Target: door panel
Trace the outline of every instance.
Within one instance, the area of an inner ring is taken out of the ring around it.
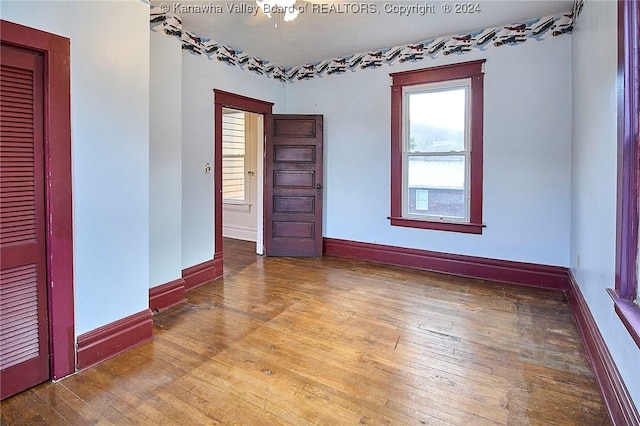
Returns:
[[[266,256],[287,256],[318,257],[322,256],[322,225],[323,117],[319,115],[268,115],[266,128],[265,185],[265,246]]]
[[[1,49],[0,82],[0,395],[2,399],[49,379],[49,354],[47,308],[44,179],[43,116],[43,75],[42,56],[27,51],[2,45]]]

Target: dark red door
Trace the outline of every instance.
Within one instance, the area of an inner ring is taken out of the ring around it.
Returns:
[[[43,121],[43,58],[38,54],[2,45],[0,59],[0,395],[2,399],[49,379],[49,354],[47,308],[45,222]]]
[[[269,256],[283,256],[322,257],[323,146],[323,115],[266,115],[265,196],[265,253]]]

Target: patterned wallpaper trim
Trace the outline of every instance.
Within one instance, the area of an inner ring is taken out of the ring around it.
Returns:
[[[290,83],[297,81],[368,69],[373,69],[386,65],[391,66],[399,63],[414,62],[451,55],[459,55],[475,51],[482,51],[498,47],[519,45],[531,41],[539,41],[549,38],[571,33],[584,4],[584,0],[575,0],[571,10],[561,15],[549,16],[477,31],[435,38],[420,42],[396,46],[380,50],[365,52],[303,65],[287,68],[273,64],[265,60],[182,29],[182,20],[179,16],[163,12],[157,7],[151,5],[150,16],[150,30],[178,38],[182,43],[182,49],[196,55],[200,55],[261,75]]]

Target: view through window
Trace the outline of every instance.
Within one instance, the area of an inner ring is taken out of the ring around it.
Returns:
[[[244,202],[246,198],[245,177],[245,157],[246,153],[245,142],[245,112],[223,108],[222,129],[222,138],[223,192],[223,201]]]

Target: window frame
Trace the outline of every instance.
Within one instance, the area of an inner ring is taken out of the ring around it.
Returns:
[[[640,48],[639,36],[640,12],[637,2],[618,2],[618,128],[617,200],[615,288],[608,291],[614,302],[615,311],[635,342],[640,348],[640,308],[638,304],[638,228],[640,224],[639,210],[640,196],[639,186],[640,160],[640,89],[638,79],[640,75],[638,52]]]
[[[486,59],[389,74],[391,79],[391,214],[389,218],[392,226],[396,226],[476,234],[482,234],[484,226],[482,220],[483,116],[483,94],[484,66]],[[404,155],[404,88],[412,88],[416,86],[452,82],[458,80],[469,80],[469,108],[469,163],[468,168],[469,184],[469,221],[437,220],[428,218],[422,219],[404,216],[404,184],[405,176]]]

